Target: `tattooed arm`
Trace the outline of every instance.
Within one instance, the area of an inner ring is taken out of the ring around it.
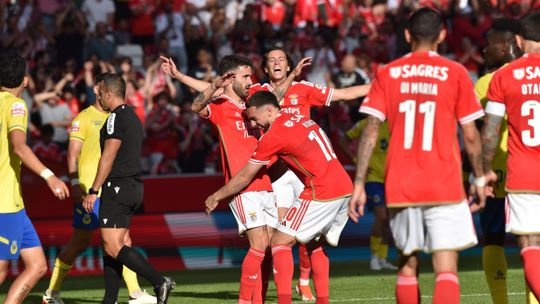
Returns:
[[[281,82],[272,92],[276,97],[278,101],[281,101],[284,97],[287,91],[294,80],[297,77],[301,74],[304,67],[307,66],[311,65],[311,62],[312,58],[310,57],[306,57],[301,60],[300,61],[292,72],[288,75],[286,79]]]
[[[485,187],[486,181],[481,179],[485,179],[484,173],[484,169],[482,165],[482,144],[479,132],[474,121],[461,126],[463,131],[464,145],[472,168],[475,181],[471,183],[471,187],[469,193],[469,202],[474,203],[474,196],[476,195],[478,199],[475,204],[471,204],[471,211],[474,212],[482,209],[485,205],[486,196],[485,191]]]
[[[234,79],[235,75],[234,73],[228,73],[222,76],[221,76],[213,83],[207,88],[196,96],[192,104],[191,109],[194,112],[200,115],[205,117],[209,115],[207,107],[207,102],[212,98],[214,93],[219,89],[224,87],[231,83]]]
[[[369,163],[374,149],[376,145],[380,125],[382,121],[374,116],[369,115],[367,119],[367,122],[362,133],[358,147],[356,173],[353,193],[349,205],[349,216],[356,224],[358,221],[358,217],[363,216],[364,212],[363,208],[366,202],[365,184]]]
[[[483,153],[482,163],[484,172],[488,173],[491,171],[492,161],[494,157],[499,140],[499,136],[501,127],[504,117],[496,115],[491,114],[487,114],[484,121],[481,138]]]

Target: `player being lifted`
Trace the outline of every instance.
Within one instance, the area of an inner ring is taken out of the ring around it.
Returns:
[[[72,196],[75,203],[74,207],[73,222],[74,232],[68,244],[63,248],[56,259],[49,286],[43,295],[42,304],[56,304],[63,303],[60,294],[61,286],[65,277],[70,270],[76,257],[89,246],[93,232],[99,227],[99,198],[95,201],[93,213],[87,213],[82,206],[83,194],[88,192],[96,174],[101,152],[99,140],[100,136],[100,130],[109,114],[103,109],[99,100],[76,116],[72,122],[68,150],[68,170],[71,181]],[[124,266],[123,271],[123,276],[129,291],[129,304],[156,303],[156,298],[142,291],[139,286],[136,273]],[[93,89],[97,99],[99,98],[98,85],[107,73],[96,76]]]
[[[311,107],[329,106],[332,102],[344,100],[355,100],[366,95],[371,85],[362,85],[339,89],[321,87],[305,81],[293,82],[280,101],[280,107],[286,112],[293,114],[300,114],[306,117],[310,117],[310,111]],[[280,162],[276,162],[270,167],[269,174],[277,203],[279,219],[282,219],[293,202],[303,190],[303,184],[296,175]],[[291,72],[293,65],[292,59],[283,49],[273,48],[264,55],[262,63],[265,72],[268,76],[269,83],[261,84],[255,84],[250,87],[249,95],[261,90],[273,92],[284,83]],[[300,278],[295,290],[302,296],[303,300],[315,300],[309,285],[311,265],[306,249],[303,245],[299,243]],[[210,83],[193,78],[178,71],[172,60],[162,57],[163,62],[162,67],[165,72],[195,90],[200,92],[209,87]]]
[[[421,8],[410,17],[405,35],[412,48],[412,53],[390,63],[378,72],[369,94],[359,111],[369,115],[359,144],[357,169],[354,190],[349,209],[350,217],[356,222],[363,213],[363,208],[366,202],[365,184],[368,165],[376,141],[380,124],[388,118],[391,136],[387,160],[385,182],[386,203],[389,208],[391,230],[397,247],[401,253],[396,290],[397,303],[419,303],[418,279],[418,253],[422,251],[431,253],[436,279],[433,303],[459,303],[460,295],[457,271],[458,250],[474,246],[477,240],[469,207],[462,184],[460,151],[457,136],[457,123],[461,124],[466,149],[473,168],[480,206],[485,203],[484,188],[486,181],[482,168],[480,135],[473,120],[483,116],[483,111],[474,93],[473,85],[464,67],[437,54],[437,46],[444,40],[446,32],[443,28],[443,19],[437,11],[427,8]]]
[[[230,55],[223,58],[219,65],[219,72],[221,76],[216,81],[197,96],[192,105],[192,110],[211,121],[219,131],[223,170],[227,181],[237,174],[248,161],[256,146],[260,133],[259,129],[251,126],[250,121],[245,118],[245,100],[248,96],[251,85],[252,63],[250,59],[236,55]],[[276,206],[269,178],[265,171],[261,170],[255,179],[231,201],[230,206],[238,224],[240,234],[246,234],[250,243],[250,248],[243,262],[239,298],[239,303],[260,303],[264,301],[267,285],[272,270],[271,255],[267,250],[269,246],[268,228],[275,228],[278,222]],[[295,77],[301,73],[303,67],[310,64],[310,58],[303,58],[291,74],[274,92],[280,100]],[[216,97],[212,98],[218,89],[222,89],[224,93]]]
[[[540,212],[540,163],[540,86],[539,82],[540,74],[540,13],[534,13],[526,16],[519,21],[519,32],[516,37],[517,43],[525,54],[520,58],[499,69],[494,75],[489,85],[486,109],[487,115],[482,132],[482,140],[484,151],[483,163],[485,172],[492,172],[494,167],[492,163],[499,143],[500,130],[506,113],[508,125],[508,152],[506,184],[506,231],[517,235],[524,267],[526,281],[537,299],[540,295],[540,222],[537,217]]]
[[[294,202],[279,225],[271,240],[274,265],[274,272],[279,304],[290,304],[292,299],[291,293],[294,268],[291,248],[297,241],[306,244],[308,253],[312,262],[314,280],[317,297],[317,303],[324,304],[329,302],[329,260],[322,246],[326,242],[337,247],[340,234],[347,221],[347,202],[353,186],[348,175],[338,160],[327,136],[315,122],[300,114],[291,114],[280,110],[280,106],[273,93],[261,91],[254,94],[248,101],[247,116],[265,131],[249,161],[233,179],[206,200],[207,213],[213,211],[220,201],[240,191],[276,156],[282,158],[295,172],[303,182],[304,188],[302,193]]]

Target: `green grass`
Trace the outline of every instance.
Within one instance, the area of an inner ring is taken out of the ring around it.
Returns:
[[[356,263],[335,263],[331,265],[331,302],[338,303],[395,303],[394,297],[395,272],[370,272],[367,261]],[[173,290],[169,303],[211,304],[224,303],[235,303],[238,293],[239,269],[219,269],[217,270],[192,270],[180,272],[170,273],[176,280],[178,286]],[[491,303],[489,292],[481,267],[481,261],[479,256],[471,256],[460,259],[460,278],[462,298],[462,303]],[[103,282],[100,276],[68,277],[63,286],[63,297],[66,304],[73,303],[99,303],[103,294]],[[519,257],[515,254],[509,256],[508,290],[510,303],[524,303],[524,280]],[[423,273],[420,277],[421,291],[424,303],[430,303],[433,290],[434,278],[428,258],[422,260],[422,267]],[[41,294],[46,288],[48,283],[48,277],[39,282],[24,303],[40,304]],[[267,303],[276,303],[275,285],[271,282]],[[9,282],[7,282],[0,287],[0,302],[3,302]],[[120,292],[119,303],[127,303],[127,291],[124,287]],[[293,296],[295,303],[300,303],[299,297]],[[143,288],[151,289],[144,285]]]

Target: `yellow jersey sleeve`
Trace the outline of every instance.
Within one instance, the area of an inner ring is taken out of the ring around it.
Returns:
[[[86,133],[86,125],[87,125],[84,121],[85,116],[84,113],[86,112],[82,112],[74,118],[71,124],[69,136],[70,141],[71,140],[78,140],[84,142],[86,137],[85,135]]]
[[[505,187],[505,182],[507,170],[507,160],[508,152],[507,148],[508,134],[508,127],[506,117],[501,126],[499,143],[492,162],[492,168],[498,176],[498,180],[495,186],[495,196],[498,198],[504,198],[506,194]],[[488,102],[487,98],[487,94],[491,80],[493,77],[494,73],[488,73],[480,78],[475,85],[475,91],[484,108]]]
[[[16,129],[26,132],[27,128],[28,118],[28,112],[26,104],[22,99],[17,98],[13,98],[9,103],[9,112],[6,118],[8,133]]]

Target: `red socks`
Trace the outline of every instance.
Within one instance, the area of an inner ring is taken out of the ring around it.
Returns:
[[[540,246],[531,246],[525,248],[521,250],[521,256],[523,261],[525,277],[528,285],[531,290],[537,299],[539,298],[540,294]]]
[[[433,304],[460,304],[460,289],[458,277],[456,273],[450,272],[442,272],[436,274],[436,281],[433,299]]]
[[[310,257],[311,261],[313,276],[313,280],[315,288],[317,299],[317,304],[327,304],[329,300],[329,260],[323,247],[318,247],[313,250]]]
[[[311,265],[310,256],[309,256],[306,248],[304,244],[299,244],[298,252],[300,265],[300,285],[309,285],[310,274],[311,270]]]
[[[396,299],[398,304],[419,304],[419,288],[417,278],[416,276],[406,276],[399,273],[398,272],[398,276],[396,284]]]
[[[287,246],[283,245],[272,246],[272,255],[274,263],[274,279],[276,284],[278,297],[278,304],[292,304],[292,281],[294,270],[294,264],[292,252],[291,248]]]
[[[250,248],[247,254],[244,259],[242,266],[242,271],[240,285],[239,299],[239,303],[246,302],[250,304],[253,298],[254,303],[262,303],[261,295],[262,293],[261,265],[265,256],[265,252],[252,248]]]

